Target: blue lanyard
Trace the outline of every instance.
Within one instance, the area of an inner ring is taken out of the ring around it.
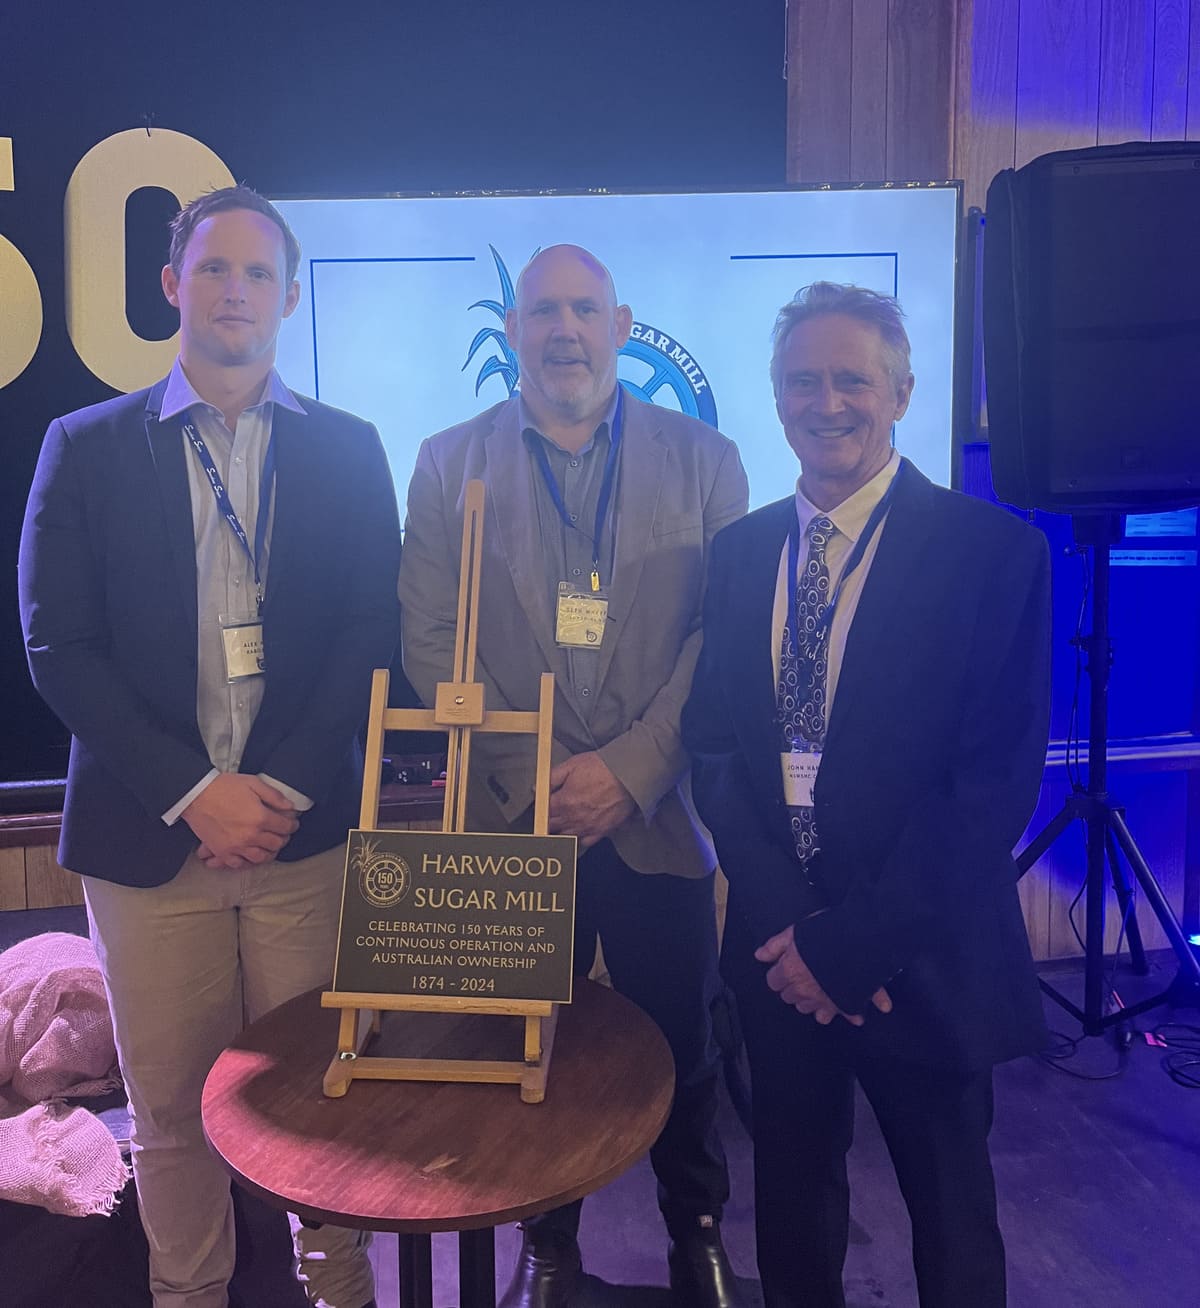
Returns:
[[[599,561],[601,533],[607,514],[615,482],[617,462],[622,438],[623,418],[623,393],[618,383],[616,404],[611,429],[610,446],[605,462],[592,539],[593,557],[592,590],[599,588]],[[564,526],[570,529],[581,530],[571,518],[550,465],[543,443],[540,439],[529,443],[554,506]]]
[[[887,512],[894,497],[894,493],[903,469],[902,463],[882,498],[873,510],[848,559],[814,633],[813,644],[817,646],[825,639],[830,629],[836,607],[846,581],[861,562],[872,539]],[[793,516],[789,530],[788,561],[788,622],[794,646],[799,651],[797,596],[800,536],[799,519]]]
[[[273,423],[264,460],[260,482],[259,508],[256,520],[255,544],[252,551],[245,531],[232,505],[222,478],[204,441],[190,417],[183,423],[182,431],[194,448],[213,491],[218,508],[239,541],[253,569],[258,611],[262,609],[263,593],[260,571],[266,537],[270,500],[273,487],[275,460],[275,440]]]

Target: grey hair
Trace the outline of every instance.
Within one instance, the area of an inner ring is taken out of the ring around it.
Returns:
[[[877,329],[882,339],[885,367],[897,386],[910,374],[910,343],[903,324],[904,313],[896,299],[856,285],[819,281],[803,288],[779,311],[773,331],[773,344],[770,372],[774,393],[778,399],[782,381],[782,357],[790,331],[800,323],[819,316],[839,314],[854,318]]]

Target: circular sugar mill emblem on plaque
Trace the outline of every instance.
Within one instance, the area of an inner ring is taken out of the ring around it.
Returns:
[[[387,851],[378,852],[377,842],[363,839],[356,851],[353,860],[353,866],[357,869],[360,894],[372,905],[379,908],[389,908],[401,902],[407,895],[412,883],[411,871],[404,858]]]

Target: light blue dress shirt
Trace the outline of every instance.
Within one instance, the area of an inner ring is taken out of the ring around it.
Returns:
[[[245,745],[263,699],[266,675],[227,681],[221,627],[222,618],[252,618],[257,613],[254,567],[217,504],[213,489],[191,442],[181,433],[189,483],[197,574],[197,722],[213,768],[162,817],[170,825],[220,772],[238,772]],[[184,413],[191,417],[224,482],[232,506],[251,544],[255,541],[263,466],[272,430],[275,404],[303,414],[304,408],[272,368],[259,401],[242,412],[231,434],[219,409],[203,400],[194,390],[177,358],[168,377],[158,421],[178,421]],[[299,812],[312,807],[312,799],[264,774],[259,777],[283,793]],[[259,582],[266,584],[274,506],[274,488],[270,489],[268,526],[259,563]]]

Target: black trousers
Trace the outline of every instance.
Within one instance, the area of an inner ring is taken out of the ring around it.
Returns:
[[[719,1220],[729,1193],[728,1170],[715,1125],[720,1058],[712,1034],[711,1007],[719,986],[712,875],[697,880],[637,873],[626,865],[608,840],[602,840],[579,858],[574,958],[579,975],[590,970],[599,936],[613,987],[643,1009],[663,1031],[675,1060],[676,1088],[670,1116],[649,1155],[658,1181],[658,1201],[669,1229],[683,1229],[705,1214]],[[581,1201],[524,1222],[527,1230],[573,1237],[578,1229]]]
[[[757,1255],[766,1308],[845,1308],[842,1278],[849,1228],[849,1190],[845,1160],[853,1138],[854,1084],[857,1079],[878,1119],[911,1218],[914,1262],[921,1308],[1002,1308],[1006,1301],[1004,1249],[997,1221],[994,1182],[987,1144],[993,1113],[991,1068],[969,1072],[867,1056],[853,1028],[839,1018],[827,1028],[785,1004],[765,983],[765,968],[751,960],[730,966],[730,947],[742,947],[727,937],[724,968],[735,989],[750,1063],[753,1101]]]

